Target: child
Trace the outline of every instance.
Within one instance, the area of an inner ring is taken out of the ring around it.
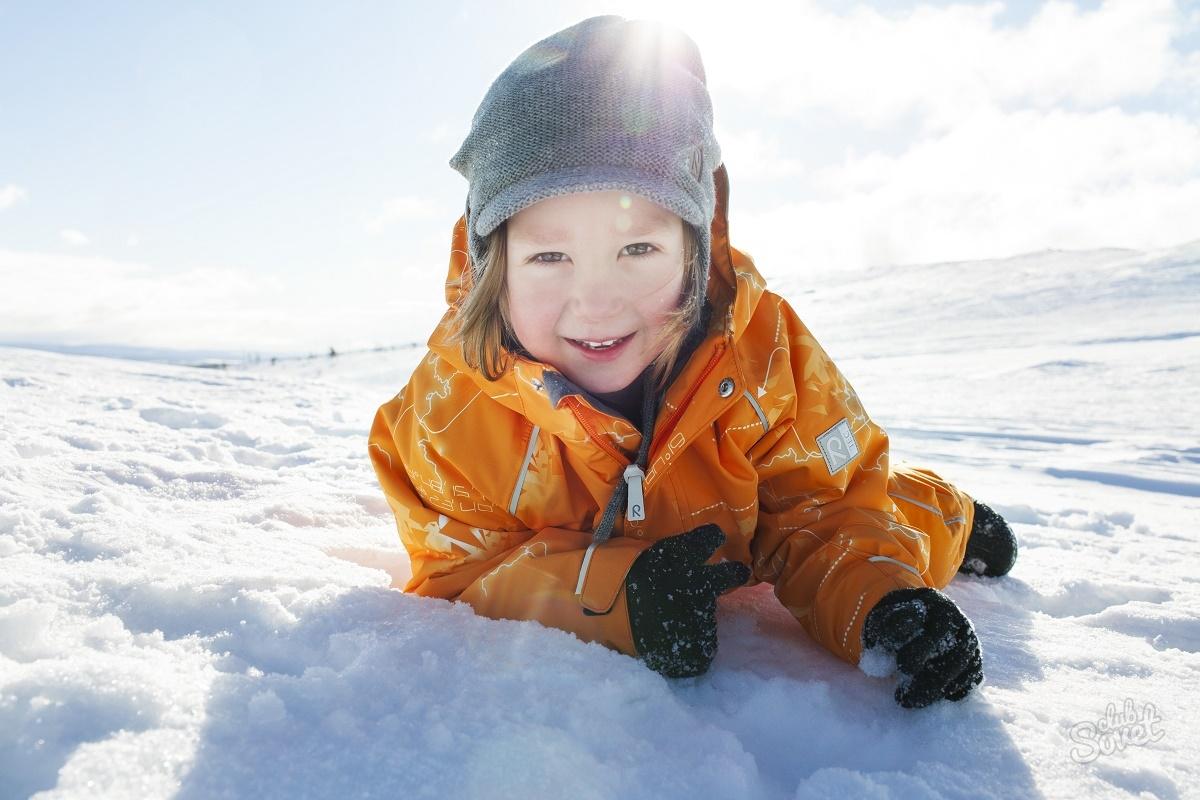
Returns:
[[[854,391],[783,298],[769,291],[751,259],[728,242],[728,179],[712,129],[712,111],[700,55],[690,37],[656,24],[599,15],[531,45],[495,80],[474,116],[470,133],[450,163],[471,183],[465,213],[454,226],[447,286],[448,310],[429,340],[429,352],[402,391],[378,410],[370,435],[369,452],[413,565],[406,592],[463,601],[488,617],[534,620],[629,654],[670,678],[702,674],[716,655],[716,597],[740,585],[766,582],[809,634],[832,653],[876,676],[900,672],[896,701],[909,708],[962,697],[983,679],[979,644],[970,622],[940,589],[959,571],[1002,576],[1015,560],[1016,540],[1003,520],[931,471],[890,467],[887,434],[866,415]]]

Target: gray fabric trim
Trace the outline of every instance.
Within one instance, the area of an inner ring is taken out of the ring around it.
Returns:
[[[940,509],[900,494],[889,493],[890,497],[904,501],[916,506],[927,510],[937,515],[939,518],[943,516]]]
[[[552,406],[557,407],[565,397],[574,394],[584,394],[583,390],[556,370],[544,369],[542,375],[542,379]]]
[[[556,408],[566,396],[578,395],[584,398],[592,405],[599,410],[616,417],[625,418],[624,414],[604,403],[594,395],[580,387],[560,373],[550,369],[544,369],[542,378],[552,405]],[[644,379],[645,375],[639,376],[639,380]]]
[[[594,551],[602,542],[600,541],[593,541],[588,547],[585,552],[578,577],[575,592],[576,597],[582,594],[582,593],[591,559]]]
[[[535,452],[538,441],[540,431],[540,427],[535,425],[532,430],[528,446],[522,463],[519,472],[516,484],[509,503],[508,512],[511,514],[515,514],[522,488],[525,481],[529,465]]]
[[[873,562],[878,562],[880,561],[893,563],[902,567],[911,572],[919,578],[922,575],[913,566],[890,557],[879,555],[868,557],[868,561]]]
[[[765,433],[769,432],[770,429],[768,419],[758,403],[747,389],[743,393],[745,397],[750,403],[757,415]]]

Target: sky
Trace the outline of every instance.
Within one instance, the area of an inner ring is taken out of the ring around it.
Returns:
[[[0,2],[0,341],[68,345],[106,344],[279,353],[384,346],[425,339],[443,310],[442,291],[452,227],[464,207],[467,181],[447,165],[490,83],[521,50],[561,28],[600,12],[665,19],[693,36],[704,58],[720,145],[731,182],[730,235],[769,278],[928,262],[996,258],[1047,249],[1166,248],[1200,238],[1200,0],[1111,0],[1107,2],[740,2],[734,15],[727,5],[672,2],[216,3],[212,4]]]

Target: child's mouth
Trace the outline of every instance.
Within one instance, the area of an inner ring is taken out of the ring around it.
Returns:
[[[630,334],[625,336],[612,339],[598,340],[589,340],[567,339],[574,347],[578,351],[592,360],[609,360],[616,357],[625,347],[634,334]]]

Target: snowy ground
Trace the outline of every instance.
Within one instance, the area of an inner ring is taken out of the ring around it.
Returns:
[[[997,262],[911,267],[819,281],[802,274],[775,279],[893,437],[895,456],[938,469],[1012,519],[1023,549],[1013,574],[997,580],[958,577],[948,589],[980,630],[988,680],[969,700],[913,712],[895,706],[890,681],[869,678],[813,645],[765,586],[734,593],[721,606],[721,652],[710,674],[669,682],[628,658],[539,625],[478,619],[467,606],[407,596],[389,587],[405,579],[408,565],[366,456],[365,437],[374,409],[401,387],[420,352],[374,353],[226,372],[0,347],[0,797],[88,797],[737,798],[1200,797],[1200,486],[1197,391],[1200,387],[1200,247],[1199,243],[1163,253],[1050,253]],[[1139,714],[1154,706],[1156,739],[1086,761],[1088,728],[1128,700]]]

